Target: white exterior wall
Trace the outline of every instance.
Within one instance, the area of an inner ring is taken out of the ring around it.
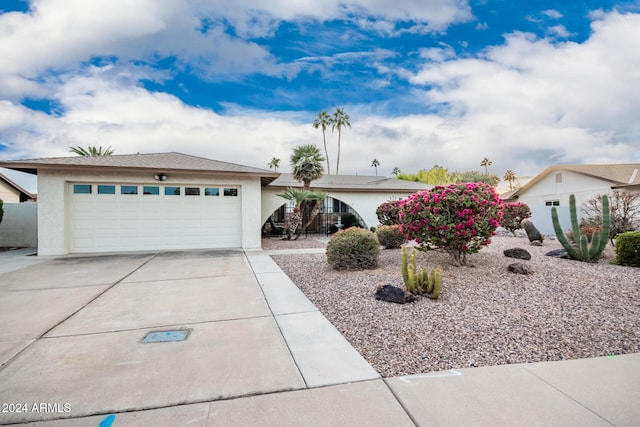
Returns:
[[[361,217],[365,223],[366,228],[379,225],[376,210],[380,204],[393,199],[402,199],[413,193],[413,191],[389,193],[385,192],[357,192],[335,191],[323,190],[331,197],[339,200],[351,206]],[[273,212],[288,201],[276,195],[281,193],[285,190],[272,189],[267,187],[262,190],[262,205],[261,226]]]
[[[105,172],[96,174],[89,172],[50,171],[40,170],[38,174],[38,255],[62,255],[70,252],[70,239],[69,208],[71,187],[68,183],[89,183],[142,184],[153,185],[158,183],[150,172],[134,173]],[[190,174],[166,172],[168,180],[161,183],[168,185],[196,185],[211,184],[235,186],[239,186],[242,206],[242,248],[247,249],[256,249],[261,247],[260,196],[261,186],[259,177],[242,177],[219,175]]]
[[[4,203],[4,216],[0,226],[0,247],[37,247],[37,202],[19,203],[15,203]]]
[[[551,173],[519,196],[518,201],[526,203],[530,207],[532,214],[531,220],[541,233],[551,235],[555,234],[551,217],[551,207],[545,205],[545,201],[559,200],[560,204],[557,208],[561,226],[565,231],[571,227],[569,212],[569,200],[570,194],[575,194],[579,219],[581,216],[580,207],[585,202],[599,195],[608,194],[611,190],[611,182],[569,171],[562,171],[562,183],[556,183],[556,173]]]

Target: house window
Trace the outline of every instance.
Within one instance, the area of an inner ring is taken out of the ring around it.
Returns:
[[[333,199],[333,212],[335,213],[339,213],[348,212],[348,205],[347,205],[343,202],[337,199]]]
[[[555,176],[555,182],[558,183],[562,183],[562,173],[556,173]]]
[[[175,195],[179,196],[181,193],[181,191],[180,187],[166,186],[168,187],[164,187],[164,195],[169,196]]]
[[[74,184],[73,189],[74,194],[91,194],[91,185],[89,184]]]
[[[137,186],[129,185],[121,185],[121,194],[126,195],[134,195],[138,194],[138,188]]]
[[[190,196],[199,196],[200,194],[200,188],[196,187],[185,187],[185,195]]]
[[[549,201],[545,201],[545,206],[559,206],[560,204],[559,200],[547,200]]]
[[[98,194],[115,194],[115,185],[98,185]]]
[[[238,189],[236,188],[224,188],[224,196],[238,197]]]
[[[219,196],[219,188],[205,188],[205,196]]]
[[[143,195],[159,195],[159,187],[157,186],[143,186]]]

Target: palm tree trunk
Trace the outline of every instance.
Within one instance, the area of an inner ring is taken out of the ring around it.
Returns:
[[[330,164],[327,147],[326,140],[326,134],[324,128],[323,131],[323,138],[325,154],[327,165],[327,174],[330,175]]]
[[[316,202],[310,214],[310,216],[306,223],[303,226],[302,224],[301,233],[304,233],[307,229],[312,223],[315,219],[319,213],[321,209],[323,204],[323,200],[316,200]]]
[[[339,175],[339,169],[340,151],[341,133],[341,131],[339,127],[338,145],[337,160],[336,171],[336,175]]]
[[[301,213],[299,207],[296,207],[292,213],[287,219],[285,223],[285,227],[287,231],[287,235],[286,239],[291,240],[293,236],[296,232],[302,220]]]

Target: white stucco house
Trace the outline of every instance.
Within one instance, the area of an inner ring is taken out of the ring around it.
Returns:
[[[551,216],[551,208],[555,206],[558,210],[559,218],[563,229],[570,229],[569,206],[569,200],[570,194],[574,194],[578,208],[585,202],[599,195],[609,194],[613,190],[629,191],[636,193],[640,191],[640,163],[631,164],[597,164],[575,165],[555,165],[546,169],[523,186],[508,196],[504,201],[518,201],[526,203],[530,207],[532,214],[532,221],[542,234],[554,234]]]
[[[277,195],[290,186],[302,186],[288,174],[178,153],[156,153],[89,157],[80,156],[6,161],[0,162],[1,167],[38,175],[37,243],[39,255],[58,255],[80,253],[169,249],[225,248],[257,249],[261,247],[261,225],[286,201]],[[313,188],[326,190],[332,198],[350,205],[369,226],[378,224],[374,211],[380,203],[429,187],[422,184],[381,177],[345,176],[326,176],[312,183]]]
[[[23,188],[1,173],[0,174],[0,199],[5,203],[20,203],[34,200],[35,196]]]
[[[365,229],[379,224],[376,214],[377,207],[384,202],[404,198],[415,192],[431,188],[434,186],[421,183],[380,176],[342,175],[326,175],[318,180],[312,181],[310,190],[320,190],[326,193],[330,197],[326,202],[325,210],[340,211],[340,207],[346,205],[363,220]],[[283,193],[288,187],[302,188],[303,184],[293,178],[292,174],[284,173],[262,190],[262,213],[263,223],[277,209],[283,204],[283,199],[277,195]]]

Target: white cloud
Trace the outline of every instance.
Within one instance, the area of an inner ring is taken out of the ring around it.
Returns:
[[[547,31],[548,34],[553,37],[560,38],[567,38],[571,36],[572,34],[568,31],[564,25],[554,25],[556,26],[549,27]]]
[[[493,165],[518,169],[511,164],[535,157],[535,163],[576,162],[640,161],[640,83],[640,48],[640,14],[619,14],[614,12],[592,23],[592,35],[583,43],[555,43],[522,33],[509,34],[504,45],[490,47],[477,59],[452,59],[426,63],[422,70],[410,77],[413,84],[433,87],[424,96],[433,103],[445,103],[449,108],[448,120],[457,125],[459,135],[449,140],[442,138],[443,147],[467,147],[456,154],[456,158],[482,158],[485,154],[495,160]]]
[[[552,19],[561,19],[564,15],[558,11],[553,9],[550,9],[542,11],[542,14]]]

